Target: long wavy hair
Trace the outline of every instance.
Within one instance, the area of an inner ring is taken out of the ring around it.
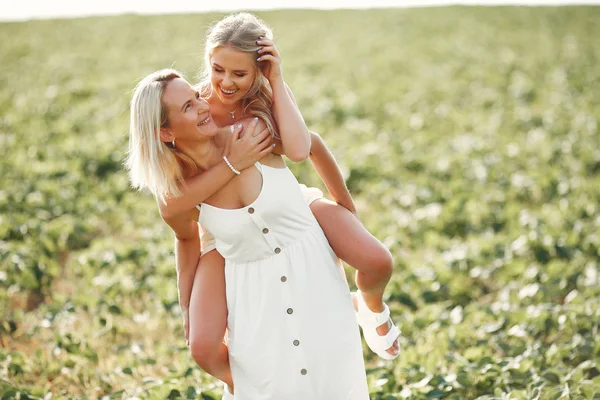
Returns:
[[[128,170],[132,187],[140,190],[146,187],[161,202],[172,196],[181,196],[180,186],[184,184],[183,178],[195,175],[198,171],[198,167],[193,159],[179,151],[170,143],[162,142],[160,135],[160,129],[168,126],[168,110],[161,100],[166,87],[173,80],[177,78],[185,79],[181,73],[172,69],[162,69],[147,76],[138,83],[134,90],[130,105],[130,116],[129,145],[125,165]]]
[[[253,83],[248,91],[242,98],[242,112],[261,118],[266,124],[272,135],[278,137],[277,126],[272,114],[273,96],[271,87],[263,72],[266,63],[257,61],[257,51],[261,48],[255,43],[259,36],[269,39],[273,38],[272,30],[259,18],[249,13],[242,12],[229,15],[209,28],[206,38],[204,56],[204,66],[200,73],[200,81],[198,88],[202,96],[207,98],[211,95],[213,90],[210,79],[212,70],[210,60],[213,50],[219,47],[228,47],[241,52],[247,53],[253,61],[255,68],[255,75]]]

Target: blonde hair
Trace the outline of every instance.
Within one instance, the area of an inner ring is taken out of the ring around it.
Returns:
[[[199,89],[203,97],[208,98],[212,93],[212,87],[210,79],[212,69],[210,60],[213,50],[219,47],[228,47],[249,54],[254,63],[256,74],[252,85],[242,99],[242,112],[261,118],[266,124],[270,132],[277,137],[277,126],[272,114],[273,95],[271,86],[262,71],[266,64],[257,61],[257,50],[261,49],[256,43],[259,36],[269,39],[273,38],[272,30],[259,18],[251,14],[243,12],[229,15],[208,29],[205,45],[204,56],[204,66],[200,74]]]
[[[146,187],[158,199],[163,202],[169,197],[173,196],[177,197],[181,195],[180,186],[184,184],[183,179],[188,176],[193,175],[199,170],[193,159],[178,151],[171,143],[166,143],[161,140],[160,133],[160,128],[168,126],[168,111],[162,100],[164,90],[171,81],[177,78],[185,79],[183,75],[174,69],[163,69],[150,74],[140,81],[135,88],[130,104],[130,116],[129,147],[125,165],[129,172],[129,177],[133,187],[140,190]]]

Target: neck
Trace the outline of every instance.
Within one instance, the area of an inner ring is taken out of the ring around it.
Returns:
[[[177,143],[177,150],[190,157],[202,171],[208,170],[219,162],[228,149],[230,132],[229,128],[219,128],[218,134],[213,138],[205,142],[199,143],[197,141],[191,142]]]
[[[229,113],[237,112],[240,107],[240,102],[239,102],[234,105],[223,106],[224,109]]]
[[[221,101],[216,94],[213,93],[208,100],[211,107],[211,115],[216,116],[220,122],[227,121],[231,121],[239,119],[242,117],[242,101],[238,101],[234,104],[230,104],[224,105]],[[235,118],[232,118],[232,113],[235,113]]]

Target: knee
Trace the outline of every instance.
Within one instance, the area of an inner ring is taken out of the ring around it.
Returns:
[[[220,343],[214,343],[211,341],[204,340],[201,338],[190,337],[190,341],[189,344],[191,356],[198,365],[201,368],[205,371],[210,373],[212,369],[214,362],[217,358],[220,347]]]
[[[390,251],[386,247],[382,246],[377,250],[373,252],[371,256],[371,263],[373,268],[380,276],[390,278],[392,274],[393,270],[393,259]]]

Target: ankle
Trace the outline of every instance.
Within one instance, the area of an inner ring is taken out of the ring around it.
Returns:
[[[384,312],[384,307],[383,296],[381,292],[361,292],[362,296],[367,307],[373,312]]]

